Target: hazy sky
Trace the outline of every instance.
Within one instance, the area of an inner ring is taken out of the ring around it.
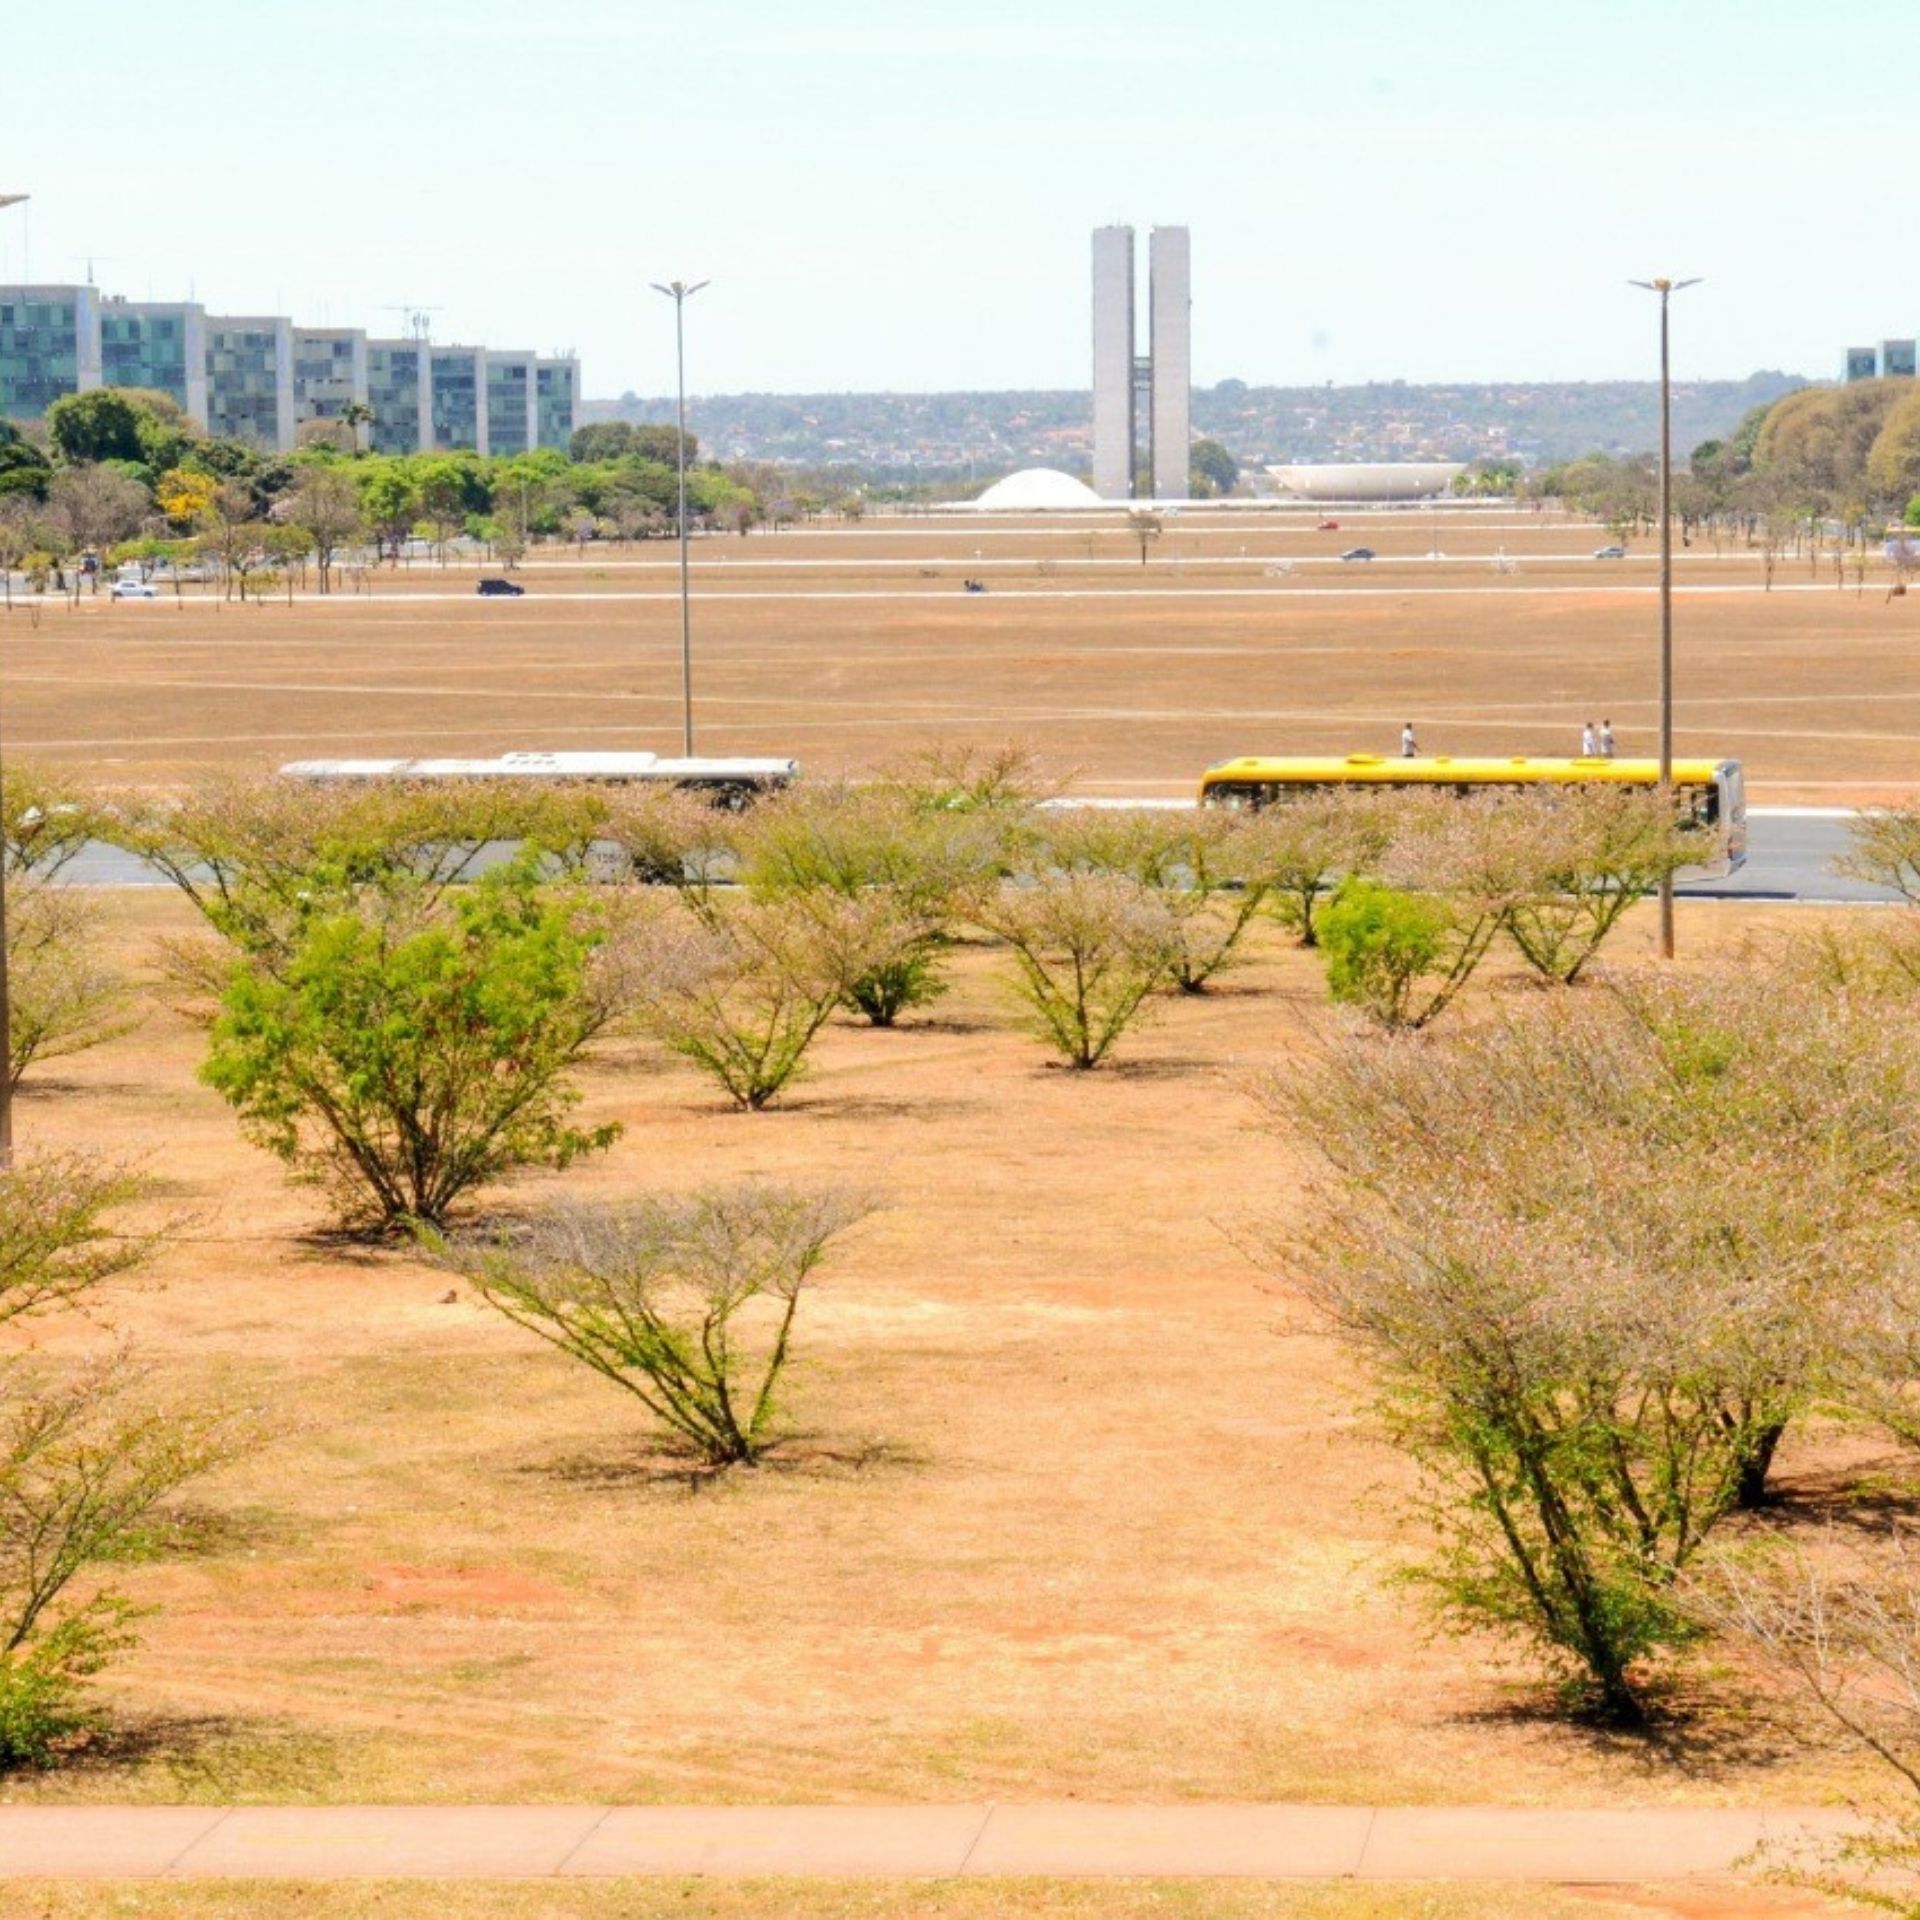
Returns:
[[[1086,386],[1089,228],[1108,220],[1193,230],[1195,379],[1261,382],[1613,378],[1649,371],[1654,312],[1628,277],[1705,275],[1675,308],[1678,374],[1735,377],[1765,366],[1829,377],[1845,344],[1920,331],[1911,201],[1914,149],[1912,0],[1853,0],[1830,16],[1781,0],[1088,0],[548,0],[198,0],[171,12],[127,0],[13,1],[1,43],[0,190],[30,190],[32,206],[0,213],[0,280],[95,278],[104,289],[393,332],[400,303],[432,307],[436,337],[580,353],[588,394],[672,389],[672,311],[649,280],[713,278],[689,309],[689,387],[712,391]]]

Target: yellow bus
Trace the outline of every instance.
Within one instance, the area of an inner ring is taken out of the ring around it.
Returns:
[[[1442,755],[1393,758],[1370,753],[1337,757],[1244,757],[1211,767],[1203,774],[1199,796],[1201,805],[1253,811],[1290,798],[1352,790],[1439,791],[1461,795],[1542,788],[1597,787],[1653,788],[1659,784],[1657,760],[1610,758],[1472,758]],[[1732,760],[1676,759],[1672,764],[1675,801],[1683,825],[1722,842],[1715,856],[1685,870],[1689,877],[1722,877],[1745,864],[1747,839],[1744,782],[1740,763]]]

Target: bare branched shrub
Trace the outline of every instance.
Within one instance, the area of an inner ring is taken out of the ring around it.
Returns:
[[[1571,985],[1634,904],[1683,867],[1708,857],[1712,850],[1676,823],[1671,806],[1658,792],[1599,788],[1532,794],[1503,803],[1528,839],[1504,927],[1520,956],[1544,979]]]
[[[100,1284],[139,1265],[152,1250],[151,1237],[125,1231],[112,1223],[114,1212],[140,1196],[143,1183],[124,1168],[81,1154],[24,1159],[0,1174],[0,1325],[23,1314],[76,1303]]]
[[[124,808],[108,826],[112,839],[152,864],[179,888],[217,934],[261,964],[272,965],[295,945],[309,917],[335,908],[342,897],[402,881],[427,903],[470,874],[487,846],[522,838],[527,796],[517,788],[395,783],[305,783],[274,777],[222,775],[182,796]]]
[[[1900,1804],[1820,1852],[1783,1861],[1783,1877],[1867,1907],[1909,1917],[1920,1908],[1920,1813],[1920,1792],[1920,1556],[1909,1529],[1897,1525],[1871,1546],[1828,1537],[1815,1556],[1797,1545],[1775,1543],[1769,1551],[1719,1559],[1689,1584],[1687,1599],[1703,1623],[1743,1640],[1844,1738],[1875,1756],[1906,1791]]]
[[[1054,872],[1002,888],[978,910],[980,923],[1009,948],[1015,965],[1012,986],[1027,1011],[1029,1028],[1078,1070],[1097,1067],[1123,1034],[1145,1016],[1149,994],[1170,978],[1179,949],[1175,923],[1156,891],[1118,873]]]
[[[9,1075],[15,1088],[33,1064],[83,1052],[131,1029],[137,1022],[126,981],[101,955],[101,913],[96,903],[72,888],[34,879],[15,879],[7,900],[6,940],[9,983]]]
[[[892,1026],[903,1011],[936,1000],[947,988],[939,965],[954,928],[994,875],[1001,837],[986,811],[932,808],[905,788],[884,784],[868,787],[834,786],[797,790],[754,810],[740,822],[737,841],[740,879],[757,899],[790,901],[809,906],[829,939],[853,939],[871,955],[871,964],[849,973],[845,1001],[876,1026]]]
[[[159,1406],[145,1394],[143,1377],[124,1352],[111,1354],[52,1384],[33,1380],[15,1362],[0,1374],[0,1765],[49,1765],[97,1720],[84,1704],[84,1684],[134,1641],[135,1608],[108,1586],[86,1587],[91,1570],[134,1557],[142,1550],[153,1509],[180,1487],[230,1456],[240,1442],[236,1424],[221,1415]]]
[[[1836,1388],[1850,1313],[1885,1282],[1901,1257],[1905,1108],[1920,1088],[1899,1044],[1842,1005],[1784,1007],[1766,979],[1628,982],[1615,994],[1538,1004],[1455,1040],[1346,1041],[1307,1089],[1276,1080],[1266,1093],[1275,1114],[1304,1124],[1334,1173],[1310,1235],[1289,1232],[1273,1251],[1376,1372],[1387,1429],[1426,1471],[1428,1513],[1441,1545],[1426,1574],[1448,1614],[1510,1632],[1559,1663],[1594,1709],[1621,1723],[1641,1716],[1644,1665],[1694,1631],[1671,1587],[1726,1512],[1761,1499],[1777,1444],[1792,1419]]]
[[[1342,878],[1375,874],[1391,838],[1391,801],[1363,793],[1318,795],[1279,800],[1247,819],[1247,834],[1240,844],[1250,880],[1257,877],[1281,923],[1295,931],[1303,947],[1318,945],[1318,911]]]
[[[1895,891],[1910,905],[1920,906],[1920,807],[1868,809],[1857,816],[1850,827],[1850,847],[1833,863],[1838,873]]]
[[[0,841],[4,848],[5,875],[9,882],[30,876],[46,881],[76,857],[100,827],[101,811],[98,801],[82,787],[42,767],[10,761],[0,771]]]
[[[645,990],[636,1014],[638,1025],[715,1079],[741,1109],[758,1111],[802,1074],[805,1054],[871,956],[853,939],[835,939],[839,916],[856,914],[856,903],[841,902],[827,914],[789,900],[745,900],[708,915],[659,916],[649,930]]]
[[[1063,807],[1038,814],[1032,840],[1020,864],[1028,873],[1050,870],[1127,875],[1154,890],[1168,915],[1176,943],[1168,980],[1183,993],[1199,993],[1216,973],[1233,964],[1241,940],[1267,902],[1268,886],[1261,833],[1254,821],[1221,810]]]
[[[145,1525],[158,1501],[227,1455],[241,1442],[238,1426],[220,1414],[160,1408],[148,1397],[140,1372],[122,1349],[58,1376],[17,1357],[0,1361],[0,1766],[52,1764],[94,1721],[84,1702],[85,1683],[132,1640],[133,1609],[107,1586],[88,1584],[96,1568],[129,1558],[146,1545]],[[0,1323],[61,1306],[81,1305],[100,1284],[135,1267],[151,1248],[151,1238],[117,1230],[111,1215],[141,1192],[139,1181],[124,1170],[77,1155],[19,1163],[0,1173]]]
[[[614,1205],[557,1204],[532,1215],[498,1237],[441,1245],[441,1252],[499,1312],[636,1397],[663,1427],[714,1467],[755,1463],[774,1445],[778,1390],[789,1360],[799,1307],[833,1240],[872,1209],[857,1196],[745,1185]]]
[[[1818,989],[1897,1000],[1920,996],[1920,913],[1903,910],[1844,925],[1825,925],[1801,945],[1795,957],[1801,962],[1801,970]]]
[[[1063,783],[1042,773],[1031,751],[1013,742],[989,749],[963,744],[939,743],[911,752],[881,771],[877,783],[905,794],[917,806],[928,811],[979,813],[1017,819],[1059,792]]]
[[[605,797],[605,814],[597,835],[603,848],[612,850],[613,878],[640,884],[680,889],[691,905],[707,906],[713,886],[732,870],[741,817],[678,788],[635,785],[612,789]]]

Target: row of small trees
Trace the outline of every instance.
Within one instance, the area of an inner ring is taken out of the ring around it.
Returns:
[[[646,1033],[708,1075],[743,1109],[767,1107],[804,1071],[809,1048],[838,1012],[887,1028],[945,993],[953,951],[983,940],[1007,956],[1003,983],[1024,1025],[1072,1068],[1093,1069],[1168,995],[1196,994],[1241,959],[1252,928],[1275,920],[1327,956],[1330,991],[1390,1027],[1423,1027],[1453,1001],[1499,940],[1545,981],[1578,979],[1634,900],[1698,848],[1648,795],[1569,795],[1533,804],[1324,797],[1245,816],[1207,809],[1053,808],[1019,755],[920,763],[863,786],[809,787],[736,816],[672,792],[531,786],[319,788],[226,779],[174,800],[107,807],[16,769],[5,792],[15,1002],[14,1069],[98,1042],[134,1017],[123,985],[100,959],[93,909],[56,876],[90,834],[117,840],[166,874],[200,912],[205,934],[169,944],[168,967],[212,1032],[205,1077],[234,1105],[250,1135],[332,1193],[343,1214],[379,1223],[440,1222],[463,1193],[517,1166],[559,1166],[611,1142],[612,1128],[574,1128],[572,1072],[589,1046],[613,1033]]]
[[[612,1128],[575,1128],[572,1071],[591,1044],[619,1031],[647,1034],[706,1073],[743,1109],[767,1107],[803,1072],[810,1047],[837,1012],[886,1028],[942,995],[955,948],[984,940],[1007,956],[1003,982],[1025,1025],[1072,1068],[1093,1069],[1167,995],[1202,993],[1265,919],[1326,950],[1331,991],[1392,1027],[1422,1027],[1450,1003],[1501,938],[1544,980],[1575,980],[1639,894],[1695,849],[1650,795],[1569,795],[1535,804],[1324,798],[1259,813],[1048,807],[1017,755],[913,767],[866,785],[804,788],[736,816],[669,792],[537,786],[302,788],[279,782],[223,781],[179,800],[95,814],[91,825],[159,867],[201,912],[205,936],[172,944],[168,962],[212,1030],[206,1077],[237,1109],[249,1134],[372,1223],[440,1222],[464,1192],[517,1166],[559,1166],[610,1143]]]

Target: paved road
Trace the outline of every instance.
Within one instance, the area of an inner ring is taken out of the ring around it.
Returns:
[[[1645,1883],[1753,1872],[1752,1851],[1765,1845],[1774,1863],[1856,1827],[1847,1817],[1807,1811],[1719,1808],[1580,1810],[1231,1804],[1129,1807],[1077,1803],[1033,1805],[809,1806],[0,1806],[0,1878],[175,1879],[568,1879],[674,1875],[929,1878],[1027,1876],[1409,1881],[1495,1880],[1576,1885]]]
[[[1738,873],[1724,880],[1681,885],[1681,897],[1816,902],[1870,903],[1895,900],[1893,892],[1834,874],[1831,863],[1848,846],[1850,814],[1844,809],[1756,809],[1749,809],[1749,859]]]
[[[1681,887],[1682,897],[1697,898],[1865,903],[1892,899],[1891,893],[1833,875],[1829,863],[1847,845],[1847,814],[1841,810],[1762,810],[1749,813],[1749,860],[1738,874],[1726,880]],[[134,886],[167,884],[134,858],[112,847],[91,846],[66,871],[66,877],[79,884],[99,886]]]

